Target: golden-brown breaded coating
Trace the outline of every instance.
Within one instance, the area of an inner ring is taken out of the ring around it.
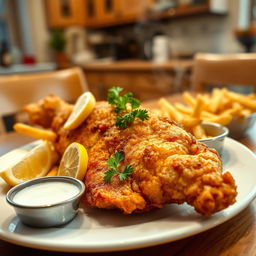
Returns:
[[[47,111],[63,118],[57,127],[55,119],[51,117],[52,122],[51,126],[58,134],[56,145],[57,150],[62,154],[67,146],[74,141],[81,143],[87,148],[89,156],[88,169],[85,178],[86,191],[84,200],[88,206],[109,209],[119,209],[125,213],[140,212],[147,211],[153,208],[160,208],[169,203],[187,203],[193,206],[201,214],[209,216],[225,208],[234,203],[237,192],[234,180],[229,172],[223,174],[221,159],[216,151],[199,142],[195,138],[169,119],[149,113],[150,118],[145,121],[137,120],[127,129],[121,130],[115,126],[115,114],[111,105],[106,102],[98,102],[89,117],[76,129],[69,131],[64,130],[60,124],[65,122],[66,114],[71,109],[65,110],[65,103],[56,97],[56,104],[52,104],[54,109]],[[107,170],[107,161],[116,151],[123,151],[125,156],[120,165],[121,169],[126,165],[132,165],[134,171],[128,179],[121,181],[115,175],[109,184],[103,181],[104,174]],[[42,101],[38,106],[39,110],[34,107],[45,119],[47,115],[42,108]],[[42,124],[39,118],[31,118],[34,124]],[[33,109],[29,108],[28,113],[33,117]]]
[[[41,100],[37,103],[33,103],[28,105],[22,109],[28,113],[29,113],[29,118],[31,123],[39,125],[45,128],[51,128],[55,131],[58,131],[67,119],[71,112],[73,108],[73,105],[71,105],[65,102],[59,98],[53,95],[51,95]]]

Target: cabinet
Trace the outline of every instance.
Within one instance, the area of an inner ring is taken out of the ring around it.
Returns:
[[[77,25],[84,26],[85,24],[86,11],[85,5],[85,1],[83,0],[47,0],[45,1],[46,5],[46,11],[48,20],[48,24],[50,28],[60,28],[69,26],[73,25]]]
[[[119,0],[100,0],[97,5],[96,7],[97,7],[99,14],[99,20],[98,24],[100,24],[104,26],[106,24],[112,24],[116,22],[120,17],[119,18],[120,13],[119,8]]]
[[[97,28],[131,23],[136,21],[145,16],[149,19],[172,19],[184,16],[211,13],[223,15],[227,13],[227,0],[205,0],[203,3],[194,5],[184,5],[164,11],[158,12],[151,12],[160,2],[157,0],[46,0],[46,10],[48,18],[48,23],[51,28],[65,27],[73,25],[78,25],[93,28]]]
[[[103,1],[101,0],[84,0],[85,4],[84,6],[81,6],[81,8],[84,8],[85,14],[84,18],[84,22],[85,26],[91,27],[95,26],[99,23],[100,17],[99,9],[98,6],[100,5],[100,1]]]
[[[88,23],[88,14],[86,20],[86,26],[91,27],[104,27],[109,26],[129,23],[134,22],[145,13],[146,10],[150,8],[150,4],[153,4],[153,0],[96,0],[92,1],[88,0],[86,1],[93,2],[91,5],[95,11],[94,17]]]
[[[154,3],[154,0],[139,0],[141,1],[135,0],[128,0],[130,1],[124,0],[119,0],[119,18],[121,18],[121,21],[125,23],[135,21],[144,16],[147,12],[147,11],[151,9]]]
[[[148,9],[149,9],[154,0],[85,0],[45,0],[46,4],[46,11],[48,20],[48,24],[50,28],[61,28],[74,25],[78,25],[93,28],[110,26],[134,22]]]

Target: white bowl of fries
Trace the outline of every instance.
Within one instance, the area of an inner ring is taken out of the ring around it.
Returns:
[[[199,139],[199,141],[207,145],[208,147],[213,148],[217,150],[220,155],[222,152],[223,147],[224,143],[224,139],[228,136],[229,132],[228,128],[227,128],[224,126],[214,123],[208,123],[206,122],[201,124],[202,127],[205,132],[207,138],[201,139]]]
[[[244,117],[234,117],[231,122],[227,125],[227,127],[229,130],[229,136],[236,139],[244,137],[246,134],[254,124],[256,120],[256,113],[254,113]]]

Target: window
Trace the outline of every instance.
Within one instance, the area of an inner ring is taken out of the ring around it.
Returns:
[[[0,0],[0,42],[4,41],[10,44],[9,28],[8,25],[8,18],[6,4],[7,1],[5,0]]]

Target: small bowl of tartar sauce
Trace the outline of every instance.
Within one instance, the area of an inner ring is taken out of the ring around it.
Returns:
[[[19,219],[25,224],[36,227],[51,227],[65,224],[72,220],[76,215],[79,207],[80,200],[85,190],[85,185],[81,181],[74,178],[62,176],[54,176],[52,177],[47,177],[37,178],[20,184],[9,190],[6,196],[6,199],[9,204],[13,206]]]

